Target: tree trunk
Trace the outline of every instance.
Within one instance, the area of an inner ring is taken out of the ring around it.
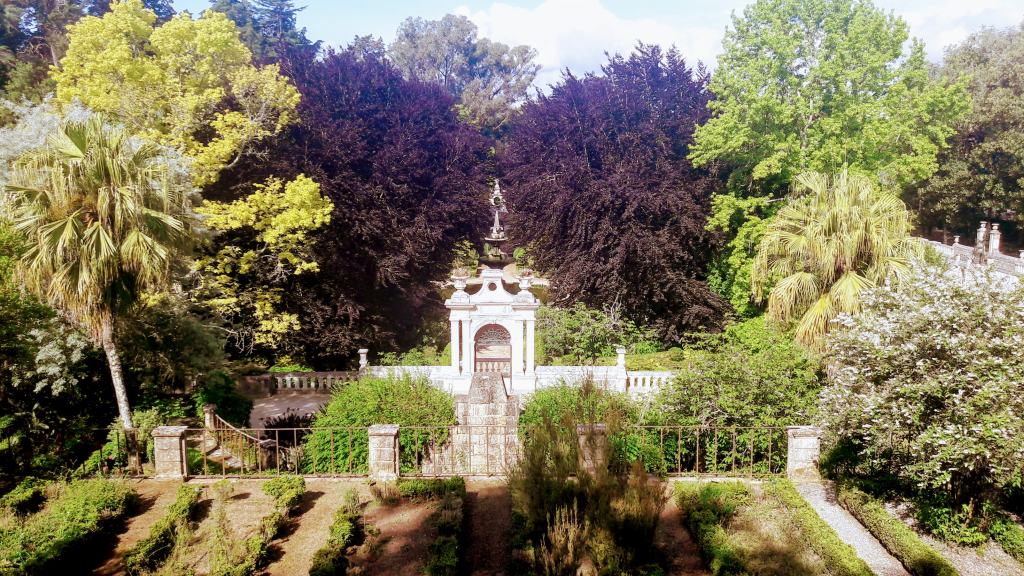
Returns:
[[[101,342],[107,358],[116,399],[120,418],[125,432],[125,444],[129,469],[136,473],[141,473],[141,461],[134,426],[132,420],[131,411],[123,378],[121,363],[114,339],[113,332],[113,319],[108,316],[101,321]]]
[[[101,321],[101,343],[107,357],[110,372],[121,421],[126,431],[134,429],[126,389],[124,383],[120,359],[113,336],[113,318],[107,317]]]

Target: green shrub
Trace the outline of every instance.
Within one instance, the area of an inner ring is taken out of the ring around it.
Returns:
[[[216,405],[217,414],[226,421],[237,427],[247,428],[253,404],[252,400],[248,399],[239,392],[232,377],[225,371],[217,370],[206,376],[193,393],[193,401],[196,416],[200,419],[204,418],[204,406],[208,404]]]
[[[299,504],[306,490],[304,478],[300,476],[290,475],[281,475],[265,482],[263,486],[264,493],[273,498],[276,505],[281,512],[286,515]]]
[[[458,571],[459,557],[459,546],[458,539],[454,536],[439,536],[435,541],[430,544],[425,569],[428,576],[455,576],[460,573]]]
[[[993,540],[997,542],[1006,552],[1019,561],[1024,562],[1024,527],[1009,519],[1005,518],[1001,518],[992,523],[989,533]]]
[[[945,541],[965,546],[978,546],[988,541],[988,536],[978,525],[977,519],[969,505],[963,505],[958,512],[948,505],[930,500],[921,500],[916,502],[915,515],[921,527],[926,531]]]
[[[890,514],[882,504],[856,488],[837,484],[838,501],[859,520],[882,544],[888,551],[902,563],[913,576],[956,576],[959,574],[952,565],[924,542],[904,523]]]
[[[75,557],[74,552],[81,549],[101,531],[105,521],[122,516],[134,499],[134,492],[124,483],[100,479],[76,480],[63,487],[61,493],[42,511],[28,518],[22,526],[9,530],[0,531],[0,575],[27,575],[56,573],[55,566],[59,563],[70,563]]]
[[[18,515],[24,515],[37,511],[45,499],[45,481],[32,477],[26,477],[9,492],[0,498],[0,509],[9,510]]]
[[[598,357],[615,355],[617,346],[625,345],[629,352],[641,354],[659,350],[660,346],[651,330],[639,326],[632,322],[599,310],[592,309],[581,303],[576,303],[571,308],[544,306],[537,311],[537,340],[543,352],[539,359],[570,356],[574,363],[591,362]]]
[[[772,493],[780,499],[789,511],[799,527],[804,539],[823,561],[831,576],[872,576],[873,572],[850,545],[845,543],[839,536],[818,514],[797,491],[789,480],[778,480],[766,486],[766,490]]]
[[[702,556],[708,564],[714,576],[728,576],[745,574],[746,572],[739,554],[730,542],[723,525],[738,512],[740,508],[750,502],[750,494],[746,486],[738,482],[719,483],[715,482],[704,484],[680,482],[676,484],[676,502],[683,514],[683,519],[701,551]]]
[[[304,439],[302,468],[304,472],[323,471],[366,473],[368,464],[368,446],[367,427],[374,424],[397,424],[402,427],[418,426],[439,427],[430,431],[400,429],[401,465],[402,471],[409,472],[417,468],[416,457],[425,453],[430,442],[442,442],[448,437],[446,427],[456,423],[453,396],[431,385],[426,378],[404,375],[396,377],[366,377],[334,391],[330,401],[317,416],[313,425],[316,429]]]
[[[466,495],[465,480],[461,477],[457,476],[443,479],[399,479],[398,484],[398,489],[401,497],[413,500],[427,500],[440,498],[448,494],[454,494],[459,497]]]
[[[460,553],[463,524],[465,485],[462,477],[456,477],[434,484],[434,490],[421,490],[425,498],[427,493],[440,494],[441,502],[433,517],[433,522],[438,531],[438,536],[429,548],[425,569],[428,576],[454,576],[459,574]]]
[[[128,464],[128,448],[125,431],[119,419],[115,419],[110,425],[107,440],[101,448],[94,451],[74,473],[75,478],[83,478],[100,472],[108,460],[112,462],[114,468],[125,468]],[[132,410],[132,417],[135,437],[139,443],[140,456],[146,461],[152,461],[154,446],[152,435],[153,429],[164,424],[166,420],[159,410],[154,408]]]
[[[364,536],[360,515],[360,505],[358,497],[355,491],[351,491],[346,494],[346,500],[342,507],[336,511],[330,529],[327,543],[314,554],[309,574],[313,576],[344,576],[347,570],[348,564],[346,552],[349,547],[360,543]]]
[[[201,487],[182,484],[179,488],[176,498],[166,513],[151,529],[148,537],[138,542],[125,556],[124,561],[126,572],[131,576],[141,575],[157,569],[171,553],[176,542],[179,528],[190,521],[201,493]]]

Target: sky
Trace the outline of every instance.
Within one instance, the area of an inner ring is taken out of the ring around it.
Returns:
[[[336,46],[344,46],[355,36],[371,34],[390,42],[402,20],[410,16],[437,19],[448,13],[465,15],[477,25],[481,35],[511,45],[526,44],[536,48],[541,69],[536,84],[543,87],[558,80],[561,70],[568,68],[577,74],[598,70],[606,52],[628,53],[637,41],[677,46],[691,63],[698,59],[713,69],[721,47],[721,40],[733,12],[740,14],[749,0],[509,0],[499,2],[480,0],[426,1],[404,0],[296,0],[296,6],[307,6],[298,16],[299,25],[306,28],[308,37]],[[930,60],[940,61],[944,47],[959,42],[979,28],[1017,26],[1024,20],[1024,0],[874,0],[877,6],[894,12],[907,20],[912,35],[924,40]],[[209,6],[209,0],[175,0],[175,7],[196,13]]]

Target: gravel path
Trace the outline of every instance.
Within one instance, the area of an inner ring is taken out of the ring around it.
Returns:
[[[852,546],[858,554],[878,576],[910,576],[900,562],[886,551],[873,535],[836,501],[834,489],[831,484],[818,481],[796,483],[796,489],[828,524],[837,532],[841,539]]]
[[[473,576],[506,576],[511,558],[511,500],[507,486],[503,481],[489,480],[467,481],[466,513],[468,517],[466,525],[466,536],[467,546],[465,557],[467,573]]]
[[[705,576],[710,574],[704,567],[700,557],[699,549],[687,530],[683,527],[682,513],[671,497],[662,510],[655,535],[655,544],[665,559],[665,576]]]
[[[101,565],[91,573],[95,576],[113,576],[125,574],[123,562],[124,555],[141,540],[148,537],[151,528],[166,512],[175,499],[181,482],[177,480],[129,480],[133,489],[137,492],[140,499],[140,513],[127,520],[125,531],[117,535],[116,547]]]

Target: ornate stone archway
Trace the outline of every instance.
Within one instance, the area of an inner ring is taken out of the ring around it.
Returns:
[[[474,372],[500,373],[508,377],[511,373],[512,361],[512,340],[510,332],[504,327],[498,324],[488,324],[483,326],[476,332],[474,340]]]

